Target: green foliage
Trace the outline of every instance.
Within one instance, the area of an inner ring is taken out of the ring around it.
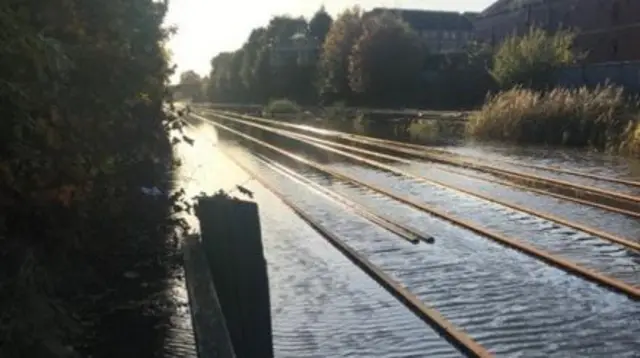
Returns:
[[[271,100],[265,107],[263,111],[265,115],[269,116],[288,115],[296,115],[302,113],[302,108],[296,103],[288,99],[277,99],[275,100]]]
[[[326,101],[331,102],[338,100],[345,100],[349,101],[353,96],[349,82],[349,59],[354,45],[360,36],[362,29],[362,13],[359,7],[354,7],[346,10],[338,16],[332,25],[326,37],[319,62],[319,81],[318,83],[320,96]]]
[[[313,69],[299,64],[293,59],[279,68],[272,67],[272,51],[276,51],[280,48],[291,46],[291,37],[301,31],[306,35],[309,30],[305,19],[286,16],[277,16],[272,18],[267,26],[254,29],[242,48],[232,53],[220,53],[212,61],[212,67],[208,95],[209,99],[214,102],[264,103],[273,98],[283,97],[292,98],[301,102],[309,102],[313,93],[310,94],[314,77]]]
[[[467,128],[468,134],[477,138],[529,144],[539,144],[589,146],[600,150],[623,151],[638,151],[638,121],[640,117],[640,105],[636,102],[631,102],[624,96],[622,88],[606,85],[591,90],[586,88],[574,89],[556,89],[545,92],[539,92],[529,89],[515,88],[490,97],[480,111],[471,115]]]
[[[419,103],[424,103],[425,108],[440,109],[451,109],[476,108],[483,103],[488,92],[497,90],[497,85],[488,70],[490,66],[493,54],[488,47],[472,42],[468,47],[466,52],[446,55],[428,55],[426,59],[426,71]]]
[[[493,66],[491,73],[500,86],[505,89],[518,85],[535,89],[541,89],[551,85],[553,72],[560,67],[573,64],[579,57],[571,51],[575,36],[572,32],[563,30],[550,35],[543,30],[532,27],[527,34],[521,37],[511,37],[506,39],[495,54]]]
[[[170,32],[162,27],[167,4],[149,0],[76,1],[66,0],[4,2],[0,6],[0,213],[0,319],[0,357],[47,357],[65,354],[66,346],[80,343],[92,321],[87,316],[89,307],[77,305],[77,296],[87,295],[86,287],[92,286],[92,294],[103,295],[132,263],[129,259],[136,252],[136,261],[159,261],[166,255],[167,236],[175,225],[169,214],[175,198],[153,199],[142,196],[140,186],[154,186],[168,192],[173,161],[171,144],[167,135],[171,127],[180,128],[175,120],[165,116],[163,105],[170,70],[163,45]]]
[[[318,40],[321,45],[324,41],[330,29],[333,22],[332,17],[328,14],[323,5],[314,15],[309,22],[309,34]]]
[[[181,72],[180,79],[180,84],[185,85],[199,85],[202,79],[201,78],[196,72],[192,70],[189,70],[182,73]]]
[[[360,36],[353,45],[349,59],[349,84],[352,91],[378,105],[395,105],[399,104],[418,89],[424,58],[422,42],[417,33],[411,29],[407,23],[392,13],[386,12],[380,14],[367,17],[363,22]]]
[[[205,84],[205,79],[203,79],[193,70],[183,72],[180,76],[180,81],[181,93],[185,96],[191,99],[196,102],[200,102],[204,101],[206,87]],[[208,78],[206,80],[208,83]]]

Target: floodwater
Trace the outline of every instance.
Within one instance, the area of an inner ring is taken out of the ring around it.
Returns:
[[[259,205],[265,252],[269,272],[275,352],[277,357],[452,357],[461,355],[370,278],[353,265],[299,218],[274,195],[237,167],[221,152],[221,148],[248,167],[338,236],[498,356],[511,357],[636,357],[640,349],[640,307],[635,301],[492,242],[486,238],[378,194],[325,176],[265,150],[262,154],[294,169],[318,184],[343,194],[377,212],[384,213],[405,224],[436,236],[435,245],[413,245],[374,225],[339,204],[269,168],[242,145],[220,141],[213,127],[205,125],[191,134],[197,140],[193,147],[182,147],[184,187],[189,194],[210,193],[223,189],[240,196],[233,188],[239,183],[252,190]],[[635,285],[640,284],[639,259],[637,253],[587,234],[469,196],[423,183],[400,178],[283,140],[279,145],[395,193],[409,196],[454,216],[470,220],[501,234],[524,240],[541,248]],[[449,173],[430,163],[417,162],[412,169],[467,189],[493,195],[568,219],[585,223],[614,234],[634,238],[640,237],[640,222],[623,216]],[[589,153],[582,156],[572,151],[561,152],[542,149],[519,151],[512,148],[467,145],[440,147],[453,152],[491,159],[526,160],[533,164],[571,165],[601,175],[632,177],[639,166],[633,161]]]

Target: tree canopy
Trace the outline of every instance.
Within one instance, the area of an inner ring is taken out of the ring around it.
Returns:
[[[551,81],[553,72],[560,67],[573,63],[577,58],[571,49],[573,34],[562,31],[552,36],[539,29],[533,29],[522,38],[510,38],[496,51],[470,40],[463,49],[453,52],[430,51],[429,46],[436,40],[421,38],[402,17],[389,12],[363,13],[358,6],[342,11],[334,21],[324,8],[320,8],[308,22],[302,17],[276,16],[265,25],[254,29],[241,48],[231,53],[218,54],[213,60],[208,87],[208,99],[215,102],[268,103],[271,99],[286,98],[302,104],[328,104],[334,102],[344,102],[354,105],[393,106],[416,106],[436,108],[467,108],[480,105],[488,92],[497,88],[497,83],[504,87],[519,85],[538,87]],[[311,57],[311,61],[300,61],[300,54]]]
[[[46,1],[4,1],[0,6],[0,178],[0,306],[0,357],[55,357],[69,344],[85,345],[78,340],[92,336],[96,320],[95,301],[78,298],[89,294],[104,298],[112,291],[115,278],[138,262],[157,262],[169,241],[164,231],[170,226],[171,199],[160,200],[151,205],[140,196],[140,186],[155,186],[166,191],[174,163],[168,131],[176,122],[166,116],[163,107],[170,70],[164,45],[171,31],[162,27],[167,3],[150,0],[73,1],[50,0]],[[126,261],[136,252],[135,262]]]
[[[353,97],[349,80],[349,59],[354,45],[360,36],[362,29],[362,11],[357,6],[342,12],[333,23],[329,31],[323,44],[321,56],[319,60],[319,73],[320,79],[318,83],[320,96],[329,99],[350,99]]]
[[[349,83],[351,90],[380,105],[390,105],[402,103],[403,98],[414,93],[419,86],[424,57],[423,44],[416,32],[404,21],[390,12],[384,12],[366,18],[363,22],[360,36],[354,43],[349,59]]]
[[[181,94],[195,101],[203,101],[205,97],[205,93],[206,87],[203,78],[193,70],[189,70],[184,72],[180,76],[180,82]],[[208,77],[206,80],[208,81]]]
[[[575,36],[571,31],[561,30],[551,35],[543,30],[532,27],[523,37],[513,36],[506,39],[500,46],[495,55],[491,74],[502,88],[510,88],[517,85],[539,89],[547,86],[551,83],[553,72],[563,66],[573,64],[580,56],[575,54],[572,49]]]
[[[309,22],[309,34],[318,40],[321,45],[324,41],[330,29],[333,22],[332,17],[328,13],[323,6],[317,11]]]
[[[211,100],[218,102],[257,102],[264,103],[274,97],[290,97],[294,99],[304,101],[305,97],[309,97],[309,90],[313,76],[313,70],[299,64],[294,61],[287,63],[279,69],[272,66],[272,51],[282,46],[289,46],[293,36],[297,34],[309,35],[309,25],[305,19],[300,17],[296,18],[288,16],[276,16],[270,20],[267,26],[254,29],[240,49],[231,53],[222,53],[213,58],[211,63],[212,69],[209,78],[210,82],[208,95]]]

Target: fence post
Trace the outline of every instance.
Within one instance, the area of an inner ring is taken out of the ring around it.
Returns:
[[[196,213],[200,223],[202,240],[213,279],[237,358],[273,358],[273,353],[269,289],[266,262],[263,251],[258,210],[256,203],[218,196],[199,198]]]

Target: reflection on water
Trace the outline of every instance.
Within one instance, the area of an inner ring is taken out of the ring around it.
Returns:
[[[430,357],[460,357],[460,354],[370,278],[352,264],[273,195],[254,181],[246,181],[250,178],[216,149],[217,143],[215,132],[205,125],[196,133],[190,133],[196,140],[194,147],[182,146],[183,175],[188,178],[186,190],[191,196],[203,192],[210,194],[220,189],[228,190],[241,183],[253,192],[259,205],[265,255],[268,265],[273,325],[274,348],[276,357],[423,357],[426,353]]]
[[[460,122],[413,119],[401,119],[378,121],[373,121],[358,119],[344,119],[332,121],[307,121],[299,123],[312,127],[334,130],[386,139],[431,146],[454,153],[471,157],[490,164],[504,166],[508,169],[515,169],[530,173],[592,186],[640,195],[640,189],[613,185],[575,176],[559,174],[547,171],[517,167],[500,163],[501,160],[534,165],[555,167],[608,177],[640,181],[640,159],[602,153],[583,149],[560,147],[530,146],[526,147],[508,144],[486,144],[464,139],[464,124]]]
[[[310,214],[402,283],[426,302],[433,304],[448,318],[470,333],[490,350],[502,356],[551,357],[584,356],[603,356],[632,357],[640,347],[634,338],[640,331],[640,322],[634,318],[640,313],[639,308],[633,301],[510,249],[505,248],[473,233],[361,188],[356,188],[336,180],[329,181],[307,169],[305,175],[320,184],[345,194],[381,213],[393,213],[393,217],[405,224],[434,234],[437,239],[434,245],[412,245],[368,223],[363,219],[321,196],[252,160],[246,159],[260,174]],[[367,178],[381,184],[382,178]],[[412,195],[429,194],[411,191]]]
[[[234,151],[312,215],[427,302],[432,303],[449,318],[495,352],[504,356],[546,357],[597,356],[634,357],[639,348],[637,338],[640,333],[639,306],[630,300],[509,249],[490,243],[484,238],[388,199],[308,171],[304,173],[319,183],[349,195],[410,225],[437,235],[436,245],[412,246],[329,202],[258,165],[242,148]],[[458,356],[455,351],[325,242],[272,195],[253,181],[246,185],[254,191],[260,206],[265,248],[269,270],[276,354],[280,357],[391,357]],[[189,193],[211,192],[247,181],[248,176],[232,165],[215,149],[215,131],[205,126],[196,137],[196,147],[185,149],[185,170],[191,174]],[[251,134],[347,172],[365,176],[381,185],[430,201],[446,201],[425,188],[350,165],[341,157],[281,137],[255,131]],[[480,153],[478,155],[536,160],[582,160],[597,164],[598,160],[627,161],[619,158],[577,151],[523,152],[505,147],[476,146],[471,144],[446,149]],[[513,221],[507,234],[525,233],[556,251],[579,255],[580,247],[572,245],[582,240],[588,248],[593,240],[565,233],[538,221],[516,226]],[[565,214],[570,218],[579,208],[527,193],[518,193],[476,182],[470,186],[509,197],[514,202],[535,203],[538,208]],[[592,212],[595,224],[637,233],[638,223]],[[481,210],[488,225],[503,226],[498,212],[492,219],[487,207],[474,207],[478,202],[457,198],[455,210]],[[599,256],[613,252],[609,248],[595,245],[588,251],[597,267],[604,270],[608,264]],[[633,257],[617,252],[610,269],[626,274]],[[448,180],[463,183],[465,178],[459,176]],[[428,172],[429,164],[416,164]]]

